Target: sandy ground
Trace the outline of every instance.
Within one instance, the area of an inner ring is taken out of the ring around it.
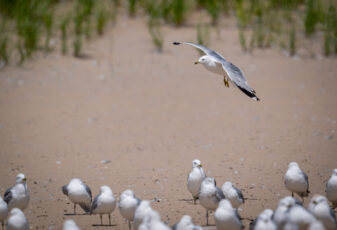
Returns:
[[[22,67],[10,66],[0,71],[0,157],[0,180],[1,194],[14,183],[16,174],[22,172],[26,174],[31,195],[30,206],[25,212],[33,229],[60,229],[64,219],[72,218],[84,229],[129,229],[117,210],[112,214],[114,227],[97,227],[100,217],[86,215],[70,216],[74,208],[61,191],[61,187],[74,177],[82,178],[92,189],[94,195],[98,194],[100,185],[109,185],[117,197],[127,188],[134,190],[137,196],[143,199],[159,198],[161,202],[153,204],[154,209],[160,212],[162,219],[172,225],[185,214],[191,215],[196,224],[205,225],[205,210],[199,205],[195,206],[180,199],[190,199],[186,186],[186,180],[193,159],[197,158],[201,160],[208,175],[215,177],[219,186],[229,179],[242,190],[248,200],[240,212],[247,228],[250,219],[266,208],[275,208],[279,199],[289,194],[284,187],[283,178],[289,161],[297,161],[309,177],[311,194],[324,193],[325,184],[333,168],[337,168],[337,89],[337,58],[321,59],[288,58],[275,49],[246,54],[241,51],[235,25],[230,23],[211,35],[211,48],[216,49],[245,72],[251,86],[256,90],[261,101],[255,102],[233,87],[225,88],[222,77],[210,73],[201,66],[192,65],[200,55],[192,48],[171,46],[172,41],[195,41],[195,27],[185,27],[177,29],[165,28],[165,41],[164,52],[160,54],[155,51],[144,22],[140,20],[122,20],[105,36],[90,43],[85,53],[90,54],[90,59],[78,59],[62,56],[56,52],[43,58],[27,62]],[[102,164],[101,160],[111,160],[106,164]],[[210,222],[214,224],[213,215]]]

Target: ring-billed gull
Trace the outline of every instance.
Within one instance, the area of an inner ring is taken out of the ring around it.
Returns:
[[[223,199],[219,204],[218,208],[216,210],[214,215],[215,219],[215,222],[217,230],[239,230],[243,229],[243,226],[240,217],[235,209],[234,209],[229,200],[225,199]]]
[[[330,207],[327,198],[321,195],[316,195],[312,197],[310,202],[308,206],[308,210],[319,220],[321,221],[327,230],[336,230],[337,228],[336,218],[335,214]]]
[[[201,227],[193,224],[192,222],[192,218],[188,215],[184,215],[180,220],[180,221],[173,226],[173,230],[196,230],[201,228],[202,229]]]
[[[14,208],[10,211],[10,215],[7,222],[7,230],[29,230],[29,224],[23,212],[18,208]]]
[[[299,230],[305,230],[309,227],[312,222],[316,221],[316,218],[308,211],[303,207],[295,204],[289,211],[287,214],[287,221],[294,223],[298,226]]]
[[[64,220],[63,226],[63,230],[80,230],[82,229],[78,227],[74,220],[70,219],[65,221]]]
[[[133,191],[128,189],[129,190],[125,190],[120,196],[120,198],[118,204],[119,210],[122,216],[127,220],[129,225],[129,229],[131,229],[131,221],[135,220],[134,219],[135,211],[139,204],[140,204],[141,200],[136,197]]]
[[[159,219],[161,219],[159,214],[151,208],[150,203],[150,201],[144,200],[138,205],[138,206],[135,211],[133,224],[135,229],[138,229],[139,227],[142,223],[146,216],[150,216],[150,219],[154,220],[155,219],[161,220]]]
[[[222,190],[217,187],[216,186],[216,182],[214,178],[210,177],[206,177],[202,182],[200,188],[199,195],[199,199],[200,203],[206,210],[206,225],[208,225],[208,212],[209,210],[213,211],[216,210],[221,200],[225,198],[225,197]]]
[[[272,219],[274,213],[273,212],[271,209],[266,209],[261,213],[260,213],[258,217],[252,222],[250,224],[250,230],[277,230],[277,226],[275,222]]]
[[[300,201],[290,196],[289,196],[282,198],[278,203],[278,205],[273,215],[273,220],[277,225],[279,229],[282,229],[287,220],[287,215],[290,209],[295,205],[301,205]]]
[[[175,42],[172,44],[177,45],[184,44],[192,46],[203,51],[206,55],[202,56],[195,64],[201,63],[206,69],[214,73],[224,76],[224,80],[225,86],[229,87],[229,81],[235,86],[239,88],[241,91],[254,100],[259,101],[260,99],[256,96],[256,92],[249,86],[247,81],[240,69],[233,64],[225,60],[223,56],[215,51],[208,48],[202,45],[194,43],[188,42]]]
[[[232,206],[236,209],[238,209],[240,205],[244,203],[244,198],[241,191],[237,188],[230,182],[228,181],[229,182],[225,182],[222,187],[222,190],[226,198],[227,199],[231,202]]]
[[[10,210],[15,207],[21,209],[22,211],[26,209],[29,203],[30,197],[26,182],[27,180],[24,174],[21,173],[16,176],[16,185],[15,185],[7,190],[4,195],[4,200],[7,204],[8,205],[8,209]]]
[[[8,216],[8,210],[9,212],[8,208],[7,203],[3,200],[1,196],[0,197],[0,220],[2,227],[3,230],[4,230],[5,222]]]
[[[299,165],[295,162],[291,162],[288,166],[288,169],[285,176],[285,185],[286,189],[290,191],[293,197],[295,192],[296,193],[301,197],[303,202],[303,197],[308,197],[309,192],[310,193],[309,189],[309,185],[308,176],[300,169]]]
[[[100,188],[100,192],[95,198],[92,204],[90,213],[93,214],[99,214],[101,223],[101,225],[103,225],[102,218],[103,214],[108,214],[109,220],[109,225],[111,225],[111,213],[115,210],[116,206],[116,200],[114,196],[110,187],[105,185]]]
[[[195,205],[196,203],[197,198],[198,200],[199,191],[201,183],[206,176],[201,164],[200,160],[196,159],[192,161],[192,169],[189,174],[188,176],[187,183],[187,187],[189,191],[192,195],[194,202]]]
[[[330,178],[327,183],[326,188],[326,193],[328,200],[332,203],[332,207],[335,208],[337,207],[337,169],[334,169]]]
[[[68,196],[70,200],[74,203],[74,214],[76,214],[76,205],[79,204],[82,209],[86,212],[90,212],[91,207],[92,197],[91,189],[81,180],[77,178],[73,178],[69,183],[69,184],[63,186],[62,189],[63,193]]]

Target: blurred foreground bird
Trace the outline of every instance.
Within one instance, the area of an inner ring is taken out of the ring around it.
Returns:
[[[336,218],[335,214],[330,207],[327,198],[321,195],[316,195],[314,196],[313,196],[308,206],[308,209],[317,219],[321,221],[324,226],[327,230],[336,230],[337,228]]]
[[[286,189],[290,191],[293,197],[295,192],[296,193],[302,198],[302,202],[304,201],[302,197],[308,197],[309,192],[310,194],[309,188],[309,184],[308,177],[300,168],[296,162],[292,162],[288,164],[288,169],[285,176],[285,185]]]
[[[200,186],[202,182],[206,176],[201,164],[200,160],[196,159],[192,161],[192,169],[188,176],[187,183],[187,187],[193,198],[194,204],[196,204],[196,201],[199,197],[199,192]]]
[[[121,215],[127,220],[129,225],[129,229],[131,229],[131,223],[134,219],[135,211],[139,204],[140,204],[141,200],[137,198],[132,190],[125,190],[120,196],[120,198],[118,204],[119,210]]]
[[[7,223],[7,230],[29,230],[29,224],[23,212],[18,208],[13,208],[10,212],[10,214]]]
[[[107,214],[109,218],[109,225],[111,225],[111,213],[115,210],[116,206],[116,200],[114,196],[110,187],[105,185],[100,188],[100,194],[96,196],[92,204],[90,213],[93,214],[99,214],[101,223],[103,226],[102,217],[105,214]]]
[[[229,81],[235,86],[239,88],[242,92],[254,100],[258,101],[260,100],[256,95],[255,90],[250,87],[245,77],[239,68],[233,64],[225,60],[223,56],[215,51],[208,48],[202,45],[189,42],[174,42],[173,45],[178,45],[183,44],[192,46],[203,51],[206,55],[202,56],[195,64],[201,63],[206,69],[214,73],[224,76],[224,82],[226,87],[229,87]]]
[[[243,225],[242,224],[241,219],[236,210],[232,206],[229,200],[225,199],[223,199],[219,204],[218,208],[216,210],[214,215],[215,219],[215,223],[217,228],[217,230],[239,230],[243,229]]]
[[[3,200],[1,196],[0,197],[0,222],[2,226],[2,229],[4,230],[5,222],[8,216],[8,208],[7,203]]]
[[[244,198],[242,192],[237,188],[230,182],[225,182],[222,187],[222,190],[226,198],[227,199],[231,202],[232,206],[236,209],[238,209],[240,205],[244,203]]]
[[[9,211],[13,208],[18,208],[24,211],[27,207],[29,203],[30,197],[26,182],[26,178],[24,174],[21,173],[16,176],[16,185],[6,190],[5,194],[4,195],[4,200],[7,204],[8,206]]]
[[[69,219],[69,220],[64,221],[63,226],[63,230],[80,230],[82,229],[78,227],[74,220]]]
[[[73,178],[69,183],[69,184],[63,186],[62,189],[63,193],[68,196],[70,200],[74,203],[74,214],[76,214],[76,205],[78,204],[86,213],[90,212],[91,207],[92,197],[91,189],[81,180],[77,178]]]
[[[173,230],[200,230],[200,229],[202,230],[201,226],[194,225],[192,222],[192,218],[190,216],[186,215],[184,215],[180,220],[180,221],[173,226]]]
[[[145,200],[143,200],[136,209],[134,216],[134,219],[133,224],[135,229],[137,230],[147,216],[149,216],[147,220],[148,224],[151,221],[155,220],[159,220],[161,219],[159,214],[151,208],[150,203],[149,201]]]
[[[330,178],[327,183],[326,188],[326,195],[328,199],[332,204],[332,208],[335,209],[337,206],[337,169],[334,169]]]
[[[274,213],[273,212],[271,209],[266,209],[261,213],[260,213],[258,217],[252,222],[250,224],[250,230],[277,230],[277,226],[275,222],[272,219]]]
[[[200,203],[206,210],[206,225],[208,225],[208,220],[209,210],[213,211],[216,210],[221,200],[225,198],[225,197],[222,190],[217,187],[216,186],[216,182],[214,178],[210,177],[206,177],[202,182],[200,188],[199,195],[199,199]]]

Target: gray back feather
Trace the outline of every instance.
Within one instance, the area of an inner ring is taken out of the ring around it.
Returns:
[[[8,205],[11,200],[12,198],[12,194],[13,195],[11,191],[12,187],[8,189],[7,189],[4,195],[4,200]]]

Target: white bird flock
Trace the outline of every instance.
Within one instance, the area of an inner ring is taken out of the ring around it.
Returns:
[[[296,162],[290,162],[285,173],[285,188],[290,191],[292,196],[287,196],[279,200],[276,210],[265,209],[250,223],[249,230],[337,230],[337,225],[335,213],[337,192],[337,169],[334,169],[326,184],[326,197],[318,194],[311,197],[306,209],[303,205],[305,197],[309,196],[309,179]],[[186,214],[175,224],[171,227],[161,218],[160,214],[151,207],[152,200],[140,200],[131,189],[121,192],[118,203],[109,185],[100,186],[100,193],[92,200],[91,189],[80,179],[74,178],[67,184],[62,187],[62,191],[74,205],[74,215],[76,215],[76,205],[80,206],[86,214],[96,214],[100,216],[100,225],[104,224],[102,218],[105,213],[109,218],[109,226],[111,226],[111,216],[117,205],[121,215],[128,223],[129,229],[142,230],[202,230],[202,227],[193,223],[192,217]],[[192,170],[188,173],[187,190],[191,193],[194,206],[199,199],[199,204],[206,210],[206,225],[209,225],[209,212],[214,210],[214,225],[217,230],[238,230],[245,229],[238,211],[240,206],[245,204],[245,200],[241,191],[228,181],[224,183],[221,189],[216,186],[216,180],[212,177],[207,177],[202,167],[200,160],[196,159],[192,161]],[[23,212],[28,206],[30,198],[25,175],[21,173],[16,176],[16,184],[5,191],[4,200],[0,195],[0,221],[3,228],[9,230],[30,230],[29,223]],[[63,230],[81,230],[74,220],[68,219],[63,224]],[[302,201],[295,198],[293,194],[298,194]],[[200,216],[194,218],[200,219]]]

